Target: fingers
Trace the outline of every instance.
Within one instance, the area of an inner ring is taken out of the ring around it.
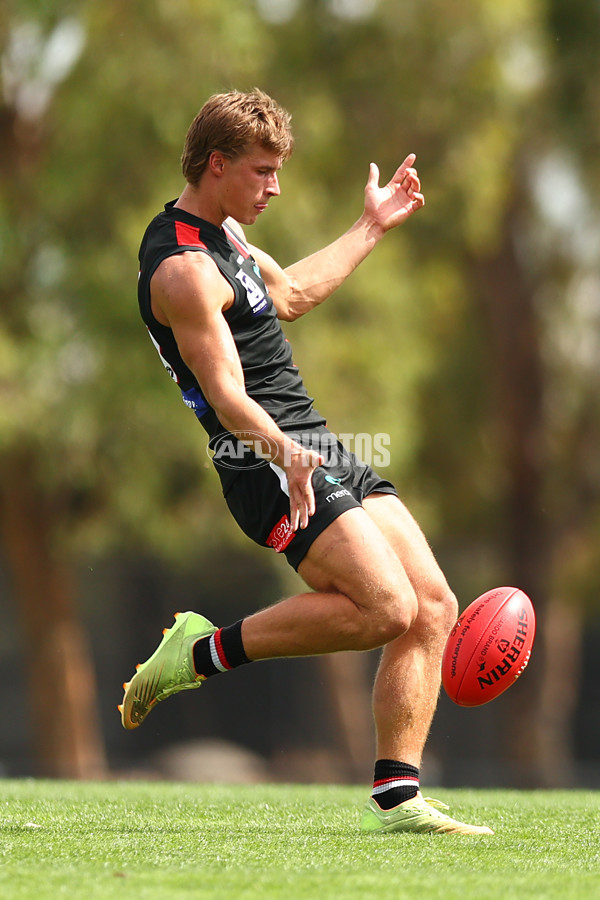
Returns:
[[[392,180],[402,182],[408,171],[411,170],[416,173],[413,167],[417,155],[411,152],[405,159],[398,168]]]
[[[413,167],[416,160],[416,154],[411,153],[403,161],[394,174],[389,184],[390,187],[394,186],[396,189],[399,185],[406,192],[410,199],[416,198],[419,206],[424,205],[424,200],[421,194],[421,185],[417,170]],[[375,188],[379,187],[379,179],[380,175],[378,167],[375,163],[371,163],[369,172],[368,187]]]
[[[409,168],[405,173],[404,177],[401,183],[401,185],[409,194],[419,192],[421,186],[419,177],[416,170],[413,168]]]
[[[420,192],[420,180],[417,171],[413,165],[416,159],[416,154],[409,154],[395,172],[390,183],[399,184],[408,191],[416,192]],[[368,188],[375,189],[379,187],[380,172],[378,167],[375,163],[371,162],[369,168],[369,174],[367,184]]]
[[[293,531],[306,528],[309,522],[310,517],[314,514],[316,506],[312,482],[300,489],[297,485],[295,490],[290,490],[290,523]]]
[[[421,183],[416,169],[409,165],[405,167],[406,162],[414,162],[416,158],[414,154],[410,154],[396,172],[392,180],[397,183],[400,175],[399,185],[401,189],[405,192],[411,202],[411,207],[413,211],[424,206],[425,202],[424,196],[421,192]]]
[[[413,165],[416,159],[416,154],[410,153],[398,168],[389,182],[383,186],[379,187],[379,169],[374,163],[370,164],[369,176],[365,190],[365,213],[375,221],[385,232],[403,223],[414,212],[425,204],[420,181],[417,171]]]
[[[295,532],[298,530],[300,521],[300,509],[293,500],[290,495],[290,525],[293,532]]]
[[[315,513],[316,505],[314,491],[312,483],[312,474],[317,467],[323,464],[324,458],[319,454],[311,450],[306,450],[296,458],[294,463],[288,471],[288,485],[290,501],[290,523],[293,531],[306,528],[310,518]]]
[[[378,166],[372,162],[369,168],[369,175],[367,185],[367,187],[373,188],[377,188],[379,185],[379,179],[380,175]]]
[[[404,186],[407,181],[411,183],[416,179],[417,185],[419,182],[417,172],[414,166],[416,159],[416,154],[412,153],[405,158],[392,177],[391,182],[398,183]],[[420,184],[417,186],[413,186],[413,190],[419,190]]]

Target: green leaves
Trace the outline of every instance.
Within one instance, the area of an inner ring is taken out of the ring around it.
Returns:
[[[359,215],[370,160],[378,162],[384,181],[408,152],[415,151],[427,206],[383,243],[322,310],[289,328],[297,359],[318,405],[339,429],[389,431],[394,438],[390,476],[409,486],[413,501],[432,509],[432,522],[447,518],[438,505],[449,484],[461,485],[462,509],[474,510],[494,492],[500,466],[490,443],[488,361],[471,259],[493,256],[509,227],[519,245],[523,279],[536,277],[540,291],[555,290],[556,276],[548,249],[548,223],[541,222],[527,174],[558,140],[548,127],[562,113],[564,92],[581,74],[570,63],[580,50],[589,60],[591,12],[554,3],[548,21],[537,4],[476,0],[460,5],[441,0],[401,8],[395,3],[290,3],[280,15],[267,3],[172,0],[46,4],[12,0],[0,34],[4,81],[0,123],[0,348],[0,448],[21,440],[44,448],[44,471],[59,491],[74,460],[90,485],[99,478],[105,519],[113,523],[141,502],[135,528],[163,516],[169,500],[162,473],[192,465],[190,496],[207,484],[202,432],[179,405],[178,394],[160,368],[138,317],[135,289],[137,247],[147,221],[181,189],[179,158],[187,124],[212,91],[259,84],[293,112],[298,149],[282,173],[283,193],[249,235],[285,265],[331,240]],[[590,79],[566,122],[578,170],[598,185],[597,155],[590,152],[589,136],[596,128],[590,94],[599,80]],[[543,320],[545,346],[552,347],[565,316]],[[573,258],[559,275],[562,285],[578,270]],[[123,497],[122,466],[134,458],[126,493]],[[520,214],[509,219],[506,212],[516,203]]]

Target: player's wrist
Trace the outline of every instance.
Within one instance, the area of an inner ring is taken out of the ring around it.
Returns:
[[[296,466],[302,460],[303,454],[307,451],[291,438],[284,437],[277,445],[277,455],[272,459],[273,463],[287,470]]]
[[[357,222],[357,227],[361,229],[367,242],[375,244],[383,237],[388,229],[381,222],[374,214],[365,209]]]

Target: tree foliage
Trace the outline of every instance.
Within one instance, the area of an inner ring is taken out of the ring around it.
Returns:
[[[235,535],[222,509],[199,427],[180,405],[143,332],[135,301],[136,252],[145,224],[181,187],[178,160],[186,127],[207,95],[217,90],[261,86],[292,110],[298,149],[281,176],[283,192],[250,236],[286,265],[331,240],[357,217],[371,158],[387,180],[408,152],[416,151],[427,202],[426,209],[386,240],[327,305],[287,329],[307,385],[334,430],[390,434],[391,476],[450,564],[451,573],[467,596],[506,573],[508,548],[523,501],[532,507],[528,531],[544,531],[546,576],[578,603],[594,603],[600,586],[594,551],[600,530],[598,351],[600,329],[597,246],[598,228],[598,9],[583,0],[554,0],[545,7],[530,0],[434,0],[408,5],[388,0],[202,0],[9,1],[0,24],[2,95],[0,110],[0,456],[5,474],[25,468],[46,516],[50,557],[71,560],[127,543],[181,554],[202,534],[208,542]],[[522,401],[530,387],[530,406],[513,418],[510,397]],[[520,471],[521,495],[510,486]]]

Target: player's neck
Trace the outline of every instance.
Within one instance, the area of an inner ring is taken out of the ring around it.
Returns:
[[[221,228],[226,216],[216,201],[207,195],[207,192],[200,187],[195,187],[189,184],[186,184],[180,196],[176,202],[175,207],[181,209],[207,221],[219,228]]]

